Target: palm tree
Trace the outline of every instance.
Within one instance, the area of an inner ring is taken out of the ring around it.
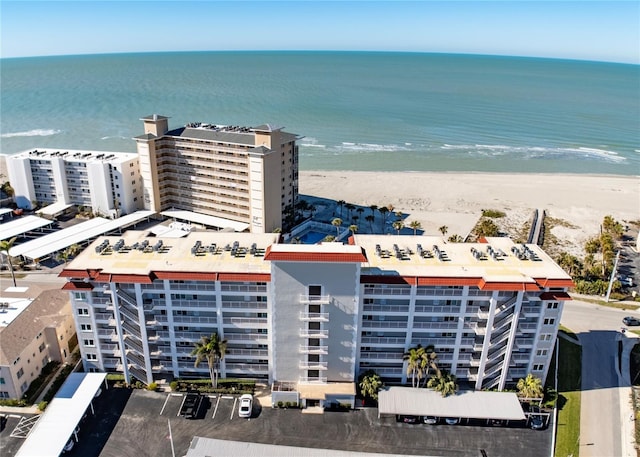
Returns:
[[[394,229],[395,230],[396,230],[398,235],[399,235],[404,226],[404,222],[400,220],[396,220],[398,221],[394,221],[392,225]]]
[[[338,218],[334,218],[331,222],[332,225],[336,227],[337,232],[337,236],[339,236],[339,231],[340,227],[342,224],[342,219]]]
[[[378,400],[378,393],[383,386],[383,383],[379,375],[373,370],[369,370],[361,375],[359,385],[361,395],[366,398],[370,398],[376,401]]]
[[[382,220],[383,228],[384,230],[384,225],[386,222],[387,213],[389,212],[388,208],[387,208],[383,206],[383,207],[378,208],[378,210],[381,214]]]
[[[354,224],[353,224],[349,226],[349,229],[352,233],[352,235],[356,235],[355,234],[358,230],[358,226]]]
[[[448,230],[448,226],[444,225],[440,227],[439,226],[439,231],[441,232],[443,236],[446,235],[446,234]]]
[[[518,392],[517,393],[518,397],[525,398],[538,399],[543,397],[544,390],[543,388],[541,379],[536,377],[531,374],[526,374],[528,375],[524,378],[519,379],[516,387]]]
[[[437,354],[433,345],[429,345],[424,348],[423,357],[426,362],[427,370],[425,378],[429,375],[429,371],[432,370],[434,371],[436,377],[440,376],[441,372],[437,364],[438,358]]]
[[[341,218],[342,216],[342,208],[343,206],[346,202],[343,200],[339,200],[338,199],[337,204],[339,208],[339,214]]]
[[[348,218],[351,218],[351,214],[353,209],[355,209],[355,205],[354,205],[350,203],[346,203],[344,206],[348,211]]]
[[[197,368],[203,360],[207,360],[210,375],[213,387],[217,389],[219,363],[223,360],[226,352],[227,344],[227,340],[225,339],[221,340],[216,332],[214,332],[209,336],[202,336],[200,340],[194,344],[194,348],[190,355],[197,356],[194,365]]]
[[[403,213],[402,211],[399,211],[395,212],[395,215],[397,220],[401,220],[403,217]]]
[[[8,263],[13,282],[13,287],[17,287],[16,283],[15,274],[12,263],[12,258],[9,253],[10,248],[11,249],[17,238],[17,237],[11,238],[13,239],[0,241],[0,252],[5,253]]]
[[[376,218],[372,215],[368,215],[364,217],[367,222],[369,222],[370,228],[371,233],[373,233],[373,223],[375,219]]]
[[[409,227],[413,229],[414,231],[414,235],[417,235],[417,230],[422,228],[421,223],[418,221],[412,221],[411,223],[410,221]]]
[[[461,243],[464,241],[462,237],[460,235],[454,234],[448,238],[449,243],[450,242],[455,243]]]
[[[443,371],[437,376],[430,378],[427,384],[427,387],[431,388],[438,392],[440,392],[443,397],[446,397],[450,395],[455,394],[458,388],[456,381],[456,376],[446,371]]]
[[[424,375],[425,364],[424,353],[425,349],[420,345],[417,346],[408,350],[403,356],[403,361],[407,361],[407,375],[412,377],[412,387],[416,388],[420,386],[420,381]]]
[[[374,204],[373,204],[368,207],[371,209],[371,215],[375,217],[375,213],[378,208],[378,206]]]

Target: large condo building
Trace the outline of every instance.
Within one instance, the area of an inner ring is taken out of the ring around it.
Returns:
[[[440,237],[356,235],[349,244],[327,243],[317,245],[279,244],[276,234],[201,232],[179,239],[148,238],[146,232],[129,232],[119,237],[100,237],[60,273],[69,279],[64,289],[70,290],[85,370],[92,371],[118,371],[147,383],[173,377],[207,377],[207,367],[195,368],[191,352],[197,339],[215,332],[228,341],[228,351],[221,364],[221,376],[257,378],[305,393],[308,401],[326,399],[366,370],[373,369],[389,383],[407,383],[406,367],[402,356],[410,347],[434,345],[441,366],[475,389],[503,388],[530,373],[545,379],[549,367],[564,301],[570,299],[566,291],[572,284],[570,277],[536,245],[519,245],[506,238],[490,238],[487,243],[447,243]]]
[[[169,131],[167,116],[152,115],[141,119],[144,125],[144,134],[135,138],[140,159],[141,173],[144,185],[144,208],[158,212],[171,209],[185,210],[239,222],[246,223],[252,233],[267,233],[284,226],[285,207],[296,204],[298,188],[298,149],[296,145],[296,136],[269,125],[254,127],[224,126],[200,123],[194,123]]]
[[[138,156],[134,153],[124,153],[68,150],[39,149],[26,151],[18,154],[5,156],[6,164],[9,180],[15,192],[15,200],[18,206],[24,208],[31,208],[32,202],[36,201],[40,204],[50,204],[58,202],[62,204],[84,206],[91,209],[94,213],[112,217],[130,213],[142,208],[143,201]]]

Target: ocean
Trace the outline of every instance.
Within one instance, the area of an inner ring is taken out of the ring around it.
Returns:
[[[589,173],[627,175],[640,175],[640,67],[635,65],[533,58],[407,53],[343,52],[192,52],[43,57],[0,60],[0,153],[9,154],[35,148],[80,149],[135,152],[133,137],[142,134],[141,117],[154,113],[169,116],[171,129],[190,122],[250,126],[268,123],[300,135],[300,169],[309,170],[536,172]]]

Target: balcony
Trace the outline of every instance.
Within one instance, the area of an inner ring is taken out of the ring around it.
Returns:
[[[221,307],[223,309],[231,309],[235,310],[239,309],[254,310],[267,310],[267,302],[243,301],[223,301]]]
[[[249,342],[261,344],[265,344],[268,343],[268,335],[263,333],[225,333],[225,339],[230,343],[236,342],[239,343]]]
[[[238,372],[250,374],[264,374],[268,373],[268,364],[235,363],[226,363],[225,366],[227,372]]]
[[[114,319],[114,317],[112,313],[95,313],[94,315],[97,323],[109,323],[110,320]]]
[[[328,322],[329,318],[329,313],[311,313],[303,311],[301,311],[300,314],[300,319],[301,321],[324,322]]]
[[[299,368],[301,369],[318,370],[327,370],[327,362],[322,362],[318,361],[316,362],[308,361],[300,361],[299,364]]]
[[[301,329],[300,332],[300,336],[306,338],[328,338],[328,330],[312,329]]]
[[[245,328],[249,329],[264,328],[268,325],[268,318],[252,318],[232,317],[223,318],[223,325],[228,326],[232,326],[238,328]]]
[[[226,359],[238,357],[246,357],[267,358],[268,356],[268,349],[247,349],[231,348],[227,349]]]
[[[299,376],[299,383],[310,383],[314,384],[321,383],[326,383],[327,381],[327,377],[318,376],[316,377],[301,376],[300,378]]]
[[[329,295],[321,296],[301,294],[299,297],[299,303],[304,304],[330,304],[331,298]]]
[[[389,360],[402,361],[403,357],[403,353],[399,352],[363,352],[359,355],[361,360]]]
[[[212,316],[213,317],[189,316],[177,315],[173,317],[174,323],[185,323],[208,324],[217,324],[217,318]]]
[[[317,354],[324,355],[328,354],[328,346],[318,346],[300,345],[299,348],[299,352],[305,354]]]
[[[362,323],[362,328],[397,328],[406,329],[407,325],[407,321],[394,321],[372,320],[364,320]]]

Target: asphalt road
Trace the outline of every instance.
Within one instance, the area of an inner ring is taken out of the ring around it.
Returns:
[[[565,304],[562,319],[562,324],[574,331],[578,336],[582,345],[582,375],[580,455],[584,457],[621,456],[626,455],[627,448],[623,444],[621,417],[625,417],[624,410],[629,398],[620,398],[628,396],[628,389],[619,381],[617,364],[618,350],[618,342],[621,338],[622,318],[627,315],[639,315],[634,311],[613,309],[575,300]]]

